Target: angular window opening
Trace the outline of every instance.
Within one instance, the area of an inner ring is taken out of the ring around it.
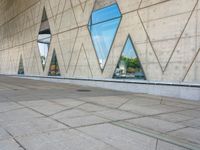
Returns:
[[[99,7],[100,3],[98,3],[98,0],[97,0],[94,8],[98,8],[99,9],[94,9],[90,18],[89,25],[88,23],[88,28],[90,32],[93,43],[99,62],[101,69],[104,69],[105,65],[106,62],[111,48],[117,32],[121,19],[121,13],[117,4],[112,2],[111,5],[107,5],[102,8]]]
[[[24,68],[22,56],[21,54],[20,59],[18,71],[18,75],[24,75]]]
[[[146,80],[146,78],[142,67],[138,56],[136,51],[134,47],[130,37],[129,36],[126,42],[122,53],[117,66],[116,70],[115,70],[113,78],[120,79],[135,79]]]
[[[40,55],[41,61],[43,69],[44,71],[46,62],[49,49],[51,40],[51,33],[49,24],[45,8],[44,7],[42,19],[39,32],[38,39],[38,41],[37,39]]]
[[[60,74],[61,76],[59,67],[58,63],[56,53],[54,49],[53,53],[50,66],[48,75],[51,76],[60,76]]]

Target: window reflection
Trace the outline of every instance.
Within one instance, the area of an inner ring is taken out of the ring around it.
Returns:
[[[109,6],[93,11],[93,12],[90,19],[88,27],[91,34],[91,36],[96,52],[97,56],[99,60],[100,67],[103,69],[104,67],[111,48],[121,19],[121,14],[120,12],[117,4],[114,4]]]
[[[38,37],[38,45],[40,53],[41,61],[43,68],[44,71],[45,66],[48,53],[50,45],[51,39],[51,33],[49,24],[45,9],[44,8],[43,13],[40,29]]]
[[[51,76],[60,76],[60,74],[61,76],[59,67],[56,54],[55,49],[53,52],[53,56],[52,57],[50,66],[48,75]]]
[[[116,69],[114,74],[114,78],[121,78],[134,79],[138,79],[145,80],[145,75],[142,68],[141,64],[134,47],[130,38],[131,37],[129,37],[126,42],[125,46],[119,61]]]
[[[24,75],[24,69],[22,56],[20,56],[20,60],[19,64],[18,73],[20,75]]]

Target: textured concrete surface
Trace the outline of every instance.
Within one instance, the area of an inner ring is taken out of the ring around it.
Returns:
[[[78,86],[67,84],[38,81],[0,76],[0,150],[81,150],[171,150],[200,150],[200,126],[199,122],[200,116],[200,102],[195,102],[175,99],[171,99],[149,95],[120,92],[83,86]]]
[[[112,78],[115,69],[117,65],[127,38],[130,35],[134,44],[134,46],[142,65],[148,81],[158,81],[179,82],[200,83],[200,52],[199,23],[200,7],[199,0],[108,0],[0,0],[0,60],[1,58],[0,69],[0,73],[17,74],[19,64],[20,56],[22,56],[26,75],[36,75],[47,76],[52,56],[54,49],[56,52],[59,66],[62,77],[108,78]],[[104,72],[101,72],[98,61],[88,28],[88,23],[93,10],[104,7],[114,2],[117,3],[122,14],[122,19],[107,60]],[[45,71],[43,71],[38,47],[37,43],[38,33],[41,23],[42,14],[45,7],[52,35],[51,45],[49,51]]]

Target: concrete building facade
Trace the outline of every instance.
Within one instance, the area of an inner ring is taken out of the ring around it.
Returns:
[[[13,0],[0,0],[0,74],[6,74],[17,75],[19,71],[19,64],[23,64],[24,74],[28,76],[48,76],[52,60],[54,54],[56,58],[60,75],[66,78],[107,80],[112,79],[128,38],[130,38],[145,77],[144,81],[139,80],[139,82],[159,82],[179,84],[196,85],[196,93],[199,93],[200,75],[200,5],[199,0],[105,0]],[[120,13],[120,20],[110,47],[105,61],[103,67],[101,67],[94,41],[90,29],[90,22],[93,12],[103,9],[112,5],[117,5]],[[38,36],[40,32],[44,11],[45,11],[50,30],[51,38],[44,68],[41,62],[41,56],[38,44]],[[195,99],[200,99],[200,93]]]

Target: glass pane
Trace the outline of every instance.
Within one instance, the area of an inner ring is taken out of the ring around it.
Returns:
[[[20,56],[20,60],[19,64],[18,73],[20,75],[24,75],[24,69],[22,56]]]
[[[121,78],[134,79],[138,79],[145,80],[145,75],[142,68],[140,61],[136,53],[134,46],[133,47],[132,42],[130,38],[130,36],[126,42],[125,46],[119,61],[116,69],[114,74],[114,78]]]
[[[60,71],[57,59],[56,54],[54,49],[53,56],[52,57],[50,66],[48,75],[51,76],[60,76],[60,74],[61,76]]]
[[[121,19],[121,14],[117,5],[118,4],[113,4],[113,5],[105,7],[95,11],[93,11],[92,16],[89,22],[88,26],[89,32],[90,30],[92,40],[94,45],[101,69],[105,68],[104,67],[111,48]]]
[[[113,4],[113,5],[97,10],[92,13],[92,24],[96,24],[102,22],[110,20],[114,18],[118,18],[121,17],[121,13],[120,12],[117,4]]]
[[[118,19],[107,21],[109,22],[100,23],[102,24],[97,24],[91,27],[91,34],[96,52],[99,59],[99,62],[102,69],[104,66],[108,55],[114,39],[116,31],[117,31],[118,24],[120,21],[119,17]]]
[[[51,33],[49,24],[45,9],[44,8],[43,15],[42,19],[39,33],[38,38],[38,44],[41,60],[42,65],[43,69],[44,70],[46,62],[49,49],[51,40]]]

